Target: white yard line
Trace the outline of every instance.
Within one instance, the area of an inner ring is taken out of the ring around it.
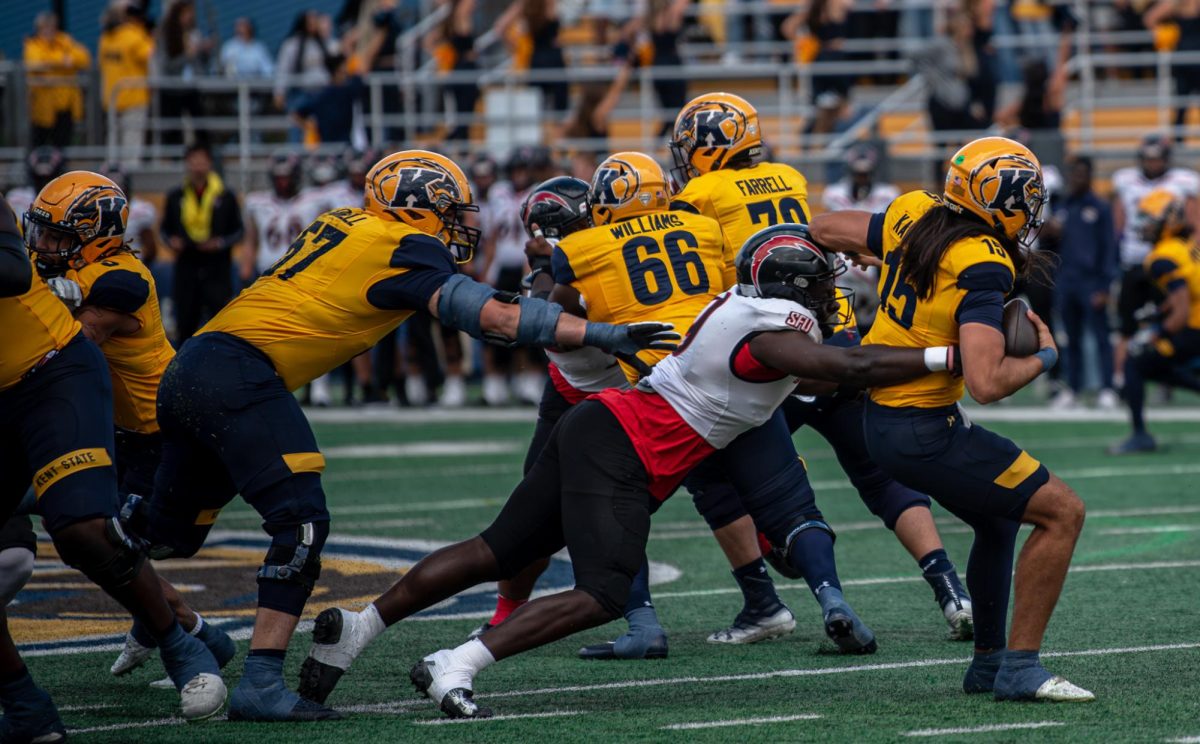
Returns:
[[[1038,722],[1003,724],[993,724],[971,727],[936,729],[923,729],[904,732],[900,735],[910,737],[927,737],[962,734],[999,732],[1000,731],[1034,729],[1061,726],[1066,724],[1060,721],[1043,721]]]
[[[174,717],[170,718],[154,719],[133,722],[112,724],[81,728],[74,728],[68,729],[68,734],[73,735],[96,732],[113,731],[129,729],[157,727],[181,724],[186,723],[184,719]]]
[[[563,717],[582,715],[581,711],[549,711],[545,712],[505,715],[500,715],[482,719],[455,719],[443,718],[413,721],[414,725],[428,726],[452,724],[479,724],[512,720]]]
[[[322,448],[322,452],[327,458],[346,459],[437,457],[460,456],[467,452],[474,455],[485,454],[507,454],[527,450],[527,443],[522,441],[472,440],[453,440],[390,444],[345,445]]]
[[[1161,525],[1157,526],[1148,526],[1136,527],[1114,528],[1099,530],[1093,534],[1106,535],[1156,534],[1161,533],[1180,533],[1200,531],[1200,525]]]
[[[759,681],[777,678],[806,677],[968,664],[969,656],[950,658],[928,659],[900,662],[802,669],[790,669],[731,675],[696,676],[650,679],[497,692],[484,695],[485,700],[552,695],[568,692],[586,692],[619,689],[680,686],[745,681]],[[1043,652],[1041,658],[1056,658],[1102,656],[1200,649],[1200,643],[1179,643],[1145,646],[1104,648],[1073,651]],[[167,725],[183,723],[182,719],[170,718],[72,730],[72,734]],[[408,706],[417,704],[411,701],[395,701],[388,703],[353,706],[346,710],[366,712],[401,712]],[[516,718],[518,715],[502,716],[497,719]],[[534,717],[546,714],[528,714],[527,717]]]
[[[1194,736],[1186,736],[1182,737],[1165,739],[1164,742],[1171,744],[1200,744],[1200,735]]]
[[[702,722],[679,723],[661,726],[660,730],[688,730],[718,728],[776,723],[805,720],[813,720],[822,718],[821,714],[795,714],[797,715],[775,716],[756,718],[722,720]]]

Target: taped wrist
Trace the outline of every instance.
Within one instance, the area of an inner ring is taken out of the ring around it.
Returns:
[[[935,372],[948,370],[950,365],[950,360],[949,347],[943,346],[938,347],[929,347],[924,350],[924,361],[927,368],[931,371]]]
[[[462,274],[455,274],[443,284],[438,303],[438,314],[441,321],[445,324],[466,332],[474,338],[482,338],[480,317],[483,306],[497,294],[497,290],[482,284]]]
[[[542,347],[555,346],[556,328],[563,309],[559,304],[535,298],[521,297],[519,301],[520,312],[516,341],[517,345],[526,345]]]
[[[1039,350],[1034,356],[1037,357],[1042,364],[1042,373],[1047,372],[1055,366],[1058,360],[1058,355],[1057,350],[1051,347],[1046,347]]]
[[[584,345],[594,347],[610,353],[618,351],[621,340],[625,337],[625,327],[601,322],[587,322],[583,341]]]

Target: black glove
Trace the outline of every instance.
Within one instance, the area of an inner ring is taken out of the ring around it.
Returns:
[[[602,350],[615,356],[625,355],[630,356],[643,349],[674,351],[681,336],[672,330],[674,324],[654,322],[640,322],[623,325],[618,325],[596,322],[588,322],[582,343]]]

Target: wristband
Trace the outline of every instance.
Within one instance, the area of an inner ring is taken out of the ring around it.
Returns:
[[[935,372],[946,371],[949,369],[950,347],[942,346],[938,347],[929,347],[924,350],[924,361],[927,368],[931,371]]]
[[[1055,366],[1058,360],[1058,354],[1057,350],[1051,347],[1044,347],[1033,355],[1042,362],[1042,373],[1047,372]]]

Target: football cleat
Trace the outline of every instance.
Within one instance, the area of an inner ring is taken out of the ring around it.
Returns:
[[[444,649],[425,657],[410,670],[410,679],[417,692],[437,703],[444,714],[451,718],[490,718],[493,714],[490,709],[478,707],[473,698],[473,680],[469,671],[462,668],[454,668],[452,651]]]
[[[949,628],[949,639],[954,640],[969,640],[973,638],[973,610],[971,600],[954,570],[937,574],[925,574],[924,578],[931,586],[935,594],[935,599],[942,611]]]
[[[819,593],[818,598],[823,610],[823,617],[826,634],[844,654],[872,654],[878,649],[873,631],[863,623],[853,610],[845,601],[839,589],[828,586]]]
[[[66,741],[66,731],[56,707],[48,693],[34,685],[31,690],[27,690],[20,700],[6,700],[4,714],[0,719],[0,742],[9,743],[51,744]]]
[[[485,622],[470,632],[467,637],[467,641],[475,640],[494,627],[490,622]]]
[[[724,629],[712,633],[707,639],[708,643],[721,644],[750,644],[783,636],[792,632],[796,625],[794,614],[785,606],[779,605],[778,609],[769,613],[757,613],[745,608],[736,616],[732,625]]]
[[[314,625],[312,645],[308,656],[302,664],[298,692],[301,697],[323,704],[344,673],[369,642],[359,614],[338,608],[330,608],[321,612],[317,617]]]
[[[1039,687],[1035,694],[1037,700],[1053,702],[1090,702],[1095,700],[1095,696],[1092,692],[1082,688],[1059,676],[1054,676]]]
[[[626,660],[649,659],[664,659],[668,657],[668,646],[667,637],[663,634],[650,641],[645,645],[638,643],[621,643],[621,639],[582,647],[578,653],[580,658],[586,660]]]
[[[1075,685],[1063,677],[1052,675],[1039,664],[1015,670],[1003,666],[995,679],[994,696],[997,701],[1091,702],[1095,700],[1095,695],[1091,692]]]
[[[182,717],[189,722],[198,722],[212,717],[218,713],[224,704],[227,696],[226,686],[219,675],[207,673],[200,673],[188,681],[180,691]]]
[[[143,646],[135,639],[131,633],[126,633],[124,647],[110,669],[111,674],[115,676],[123,676],[142,666],[152,656],[157,652],[157,648]]]
[[[984,653],[976,652],[964,676],[962,687],[965,694],[977,694],[993,692],[995,678],[1003,661],[1005,650],[999,650],[991,653]]]
[[[1148,433],[1142,432],[1133,434],[1127,439],[1110,447],[1108,451],[1110,455],[1126,455],[1131,454],[1156,452],[1157,446],[1155,439]]]
[[[244,675],[231,699],[228,717],[231,721],[286,722],[305,722],[343,719],[342,713],[297,695],[286,688],[282,680],[278,680],[264,686],[252,684]]]

